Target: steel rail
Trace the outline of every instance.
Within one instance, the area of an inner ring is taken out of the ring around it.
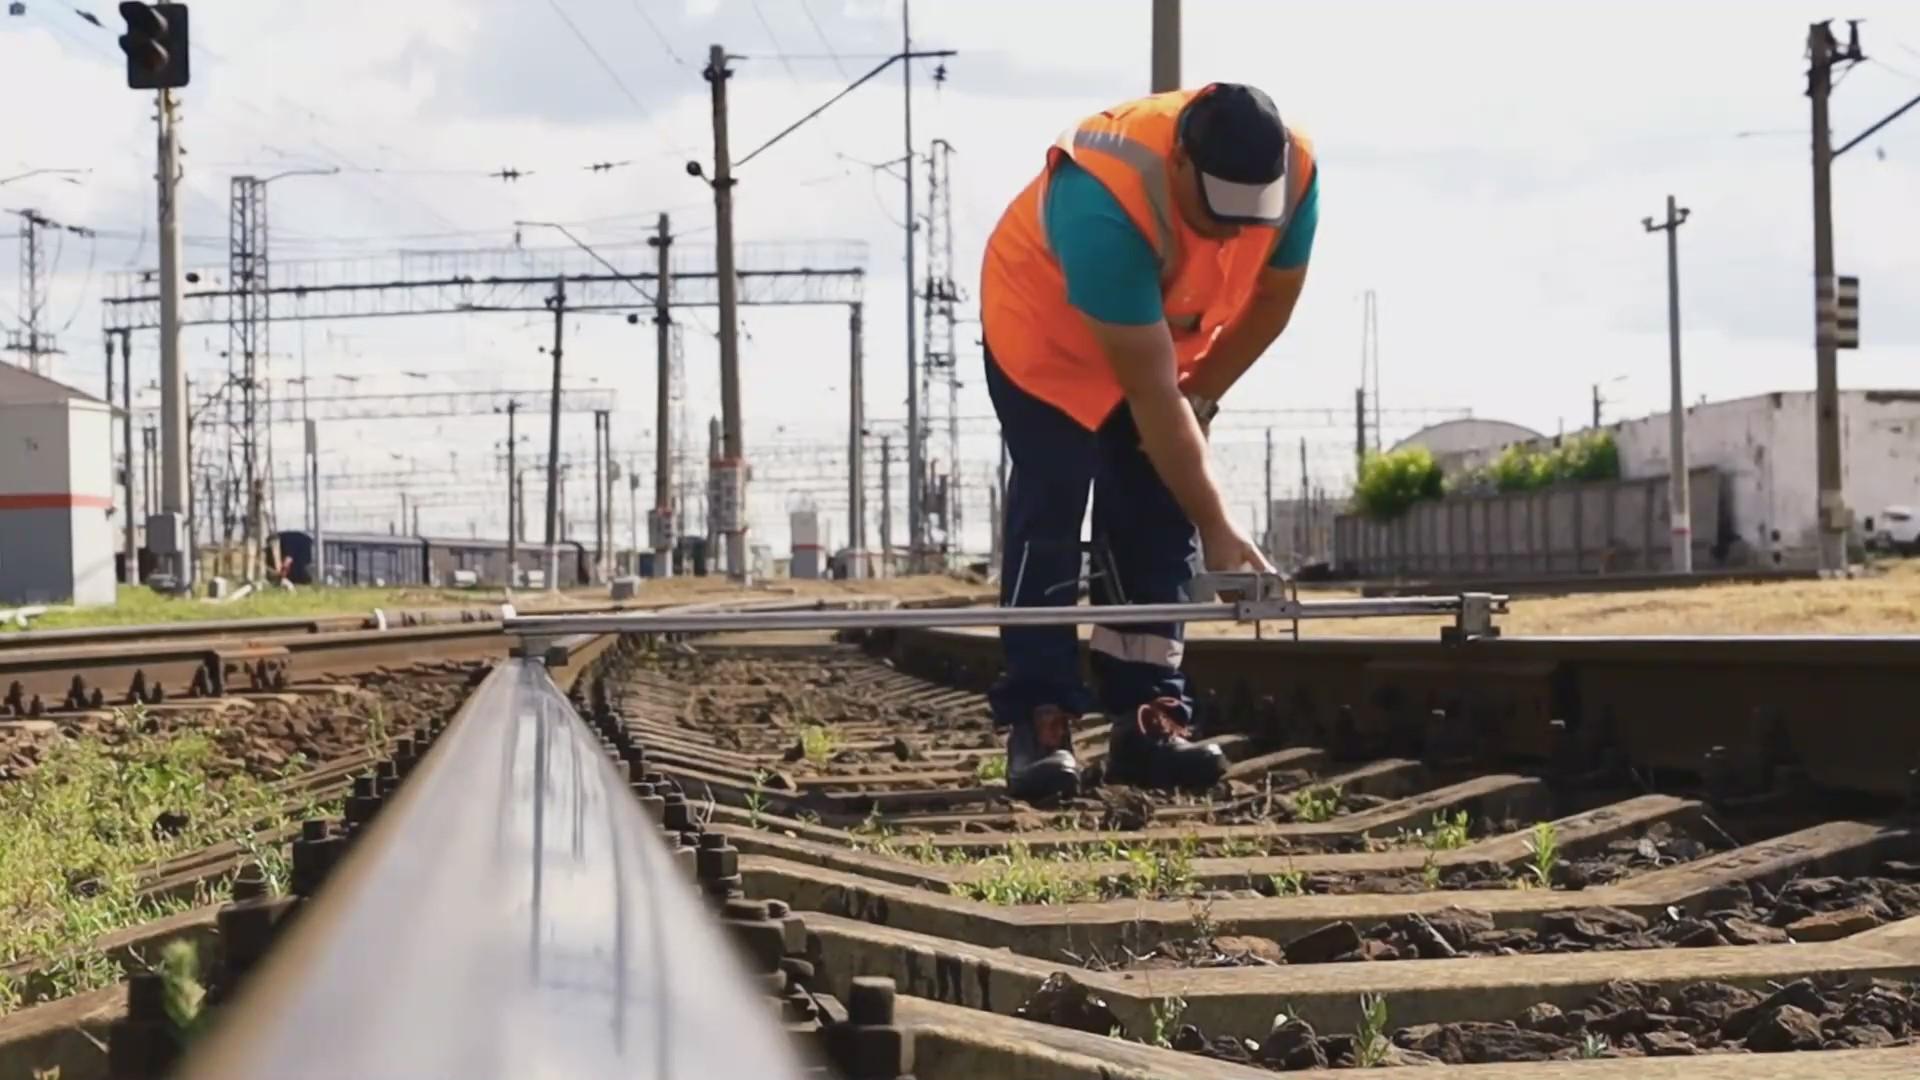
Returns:
[[[804,1072],[764,995],[750,984],[732,943],[674,862],[599,745],[540,663],[510,659],[486,679],[246,983],[178,1073],[197,1080],[368,1077],[714,1077],[799,1078]]]
[[[514,616],[505,621],[506,632],[524,637],[589,633],[677,633],[782,630],[837,630],[1079,625],[1131,625],[1174,622],[1248,622],[1461,614],[1463,603],[1461,595],[1309,601],[1282,600],[1042,607],[987,607],[868,611],[740,612]],[[1497,604],[1505,598],[1488,598]]]

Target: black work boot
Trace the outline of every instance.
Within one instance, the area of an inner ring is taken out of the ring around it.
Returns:
[[[1038,802],[1077,794],[1079,783],[1079,766],[1071,748],[1071,714],[1056,706],[1047,705],[1037,708],[1027,721],[1013,723],[1008,736],[1008,765],[1006,781],[1009,796],[1023,801]]]
[[[1104,775],[1108,782],[1157,789],[1177,789],[1194,792],[1208,791],[1222,780],[1229,766],[1224,754],[1216,745],[1193,743],[1187,739],[1188,729],[1178,699],[1160,698],[1141,706],[1133,719],[1115,719],[1110,732],[1110,747]]]

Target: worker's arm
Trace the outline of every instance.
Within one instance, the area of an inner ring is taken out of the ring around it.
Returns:
[[[1085,318],[1122,388],[1145,453],[1164,484],[1200,534],[1208,568],[1231,570],[1246,564],[1268,571],[1271,565],[1233,523],[1208,463],[1207,448],[1198,422],[1179,389],[1173,345],[1161,305],[1157,261],[1149,244],[1114,200],[1088,173],[1064,163],[1050,182],[1046,212],[1049,243],[1061,264],[1069,303]]]
[[[1318,178],[1317,169],[1260,277],[1248,310],[1224,328],[1184,383],[1184,390],[1218,401],[1228,391],[1287,327],[1304,286],[1317,222]]]
[[[1206,444],[1199,423],[1178,386],[1172,340],[1164,322],[1133,326],[1087,320],[1123,390],[1144,451],[1164,484],[1200,534],[1207,568],[1231,571],[1246,566],[1268,571],[1273,567],[1232,521],[1209,464]]]

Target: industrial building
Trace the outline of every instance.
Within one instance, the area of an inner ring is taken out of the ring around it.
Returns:
[[[1497,449],[1511,444],[1532,442],[1546,438],[1542,433],[1521,425],[1504,421],[1478,418],[1463,418],[1430,425],[1399,441],[1390,448],[1390,453],[1418,446],[1426,448],[1450,475],[1465,469],[1463,462],[1476,457],[1490,447]]]
[[[109,404],[21,367],[0,364],[0,604],[60,603],[103,604],[115,602],[115,524],[110,434],[116,411]]]
[[[1710,490],[1717,491],[1713,506],[1700,506],[1702,490],[1694,491],[1695,566],[1809,568],[1818,564],[1818,541],[1814,392],[1782,391],[1690,407],[1685,418],[1689,474],[1713,473]],[[1920,390],[1853,390],[1840,393],[1843,497],[1853,516],[1852,544],[1861,544],[1888,508],[1920,505]],[[1548,448],[1556,440],[1543,436],[1511,437],[1525,428],[1479,420],[1441,424],[1409,437],[1399,445],[1427,445],[1451,476],[1489,464],[1510,444]],[[1670,474],[1669,414],[1659,413],[1605,426],[1616,442],[1622,482],[1655,481]],[[1373,554],[1339,550],[1336,562],[1349,567],[1367,567]],[[1650,498],[1647,513],[1632,518],[1661,524],[1659,498]],[[1473,564],[1472,526],[1464,526],[1462,552]],[[1352,528],[1339,533],[1356,541],[1369,530]],[[1619,536],[1595,537],[1599,545],[1618,545]]]

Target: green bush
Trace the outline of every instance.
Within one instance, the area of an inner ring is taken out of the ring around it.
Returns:
[[[1560,446],[1542,451],[1516,445],[1507,447],[1487,469],[1487,479],[1494,490],[1505,493],[1533,491],[1559,483],[1613,480],[1619,478],[1619,462],[1617,446],[1611,433],[1600,432],[1588,435],[1565,438]]]
[[[1375,520],[1388,520],[1398,517],[1419,501],[1440,498],[1443,493],[1443,471],[1425,447],[1416,446],[1383,454],[1369,454],[1363,461],[1354,496],[1355,508],[1364,515]]]

